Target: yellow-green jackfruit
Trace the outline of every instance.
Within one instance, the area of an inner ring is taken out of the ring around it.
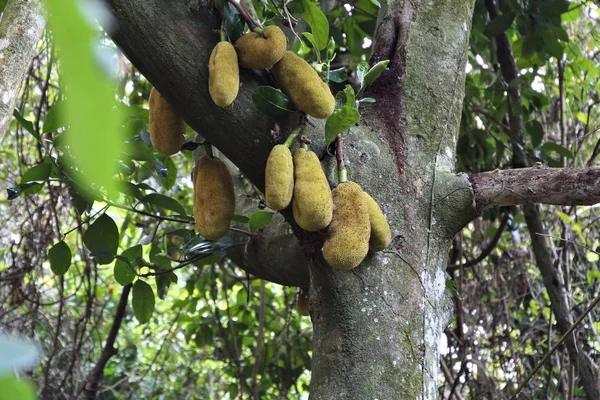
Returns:
[[[149,99],[149,129],[151,141],[154,148],[163,154],[170,155],[177,153],[181,148],[184,143],[185,123],[183,119],[178,115],[174,109],[161,95],[155,88],[152,88]]]
[[[334,206],[332,223],[329,228],[327,237],[323,246],[322,251],[325,261],[331,266],[335,268],[349,270],[358,266],[367,255],[369,248],[370,227],[368,206],[362,190],[359,185],[353,182],[344,182],[333,190],[333,202]]]
[[[216,240],[223,236],[228,232],[235,208],[235,201],[233,183],[232,178],[224,163],[220,160],[211,158],[204,156],[198,160],[194,168],[193,174],[194,188],[194,198],[193,207],[196,231],[209,240]]]
[[[231,105],[236,98],[239,90],[239,69],[236,50],[233,45],[226,41],[221,41],[216,45],[211,54],[209,61],[209,92],[212,99],[217,106],[224,107]]]
[[[294,191],[292,205],[294,218],[297,224],[303,229],[310,232],[322,230],[328,226],[332,218],[333,206],[331,192],[327,179],[322,169],[318,158],[314,152],[300,148],[296,150],[293,156],[294,170]]]
[[[289,96],[298,109],[316,118],[327,118],[333,113],[335,106],[335,100],[328,86],[321,79],[315,70],[304,60],[290,51],[286,51],[282,59],[273,66],[273,73],[279,87],[285,94]]]
[[[292,199],[294,184],[294,168],[292,156],[288,147],[280,144],[275,146],[272,150],[267,161],[265,175],[265,196],[267,204],[273,209],[279,211],[285,209],[290,203]]]
[[[242,36],[236,41],[235,46],[237,48],[239,61],[240,66],[251,69],[264,69],[270,67],[281,59],[286,51],[287,43],[287,38],[281,29],[276,26],[268,26],[263,29],[262,35],[255,32],[248,33]]]
[[[369,247],[371,251],[376,252],[381,251],[389,245],[391,241],[391,231],[389,225],[385,216],[377,203],[368,193],[364,192],[364,196],[366,200],[369,213],[371,232],[369,243]]]
[[[303,316],[309,316],[309,312],[310,308],[309,303],[310,303],[309,298],[308,291],[304,289],[302,289],[299,293],[297,303],[297,309],[299,314]]]

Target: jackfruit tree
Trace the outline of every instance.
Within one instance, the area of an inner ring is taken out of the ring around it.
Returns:
[[[594,166],[600,151],[598,8],[593,1],[435,0],[272,1],[102,0],[103,13],[78,9],[76,0],[47,0],[49,26],[42,52],[30,66],[16,60],[10,66],[20,77],[30,68],[11,126],[4,122],[12,114],[0,107],[0,127],[19,149],[18,168],[25,164],[24,143],[33,143],[37,160],[8,191],[11,206],[46,196],[51,213],[29,210],[21,235],[27,245],[4,255],[30,267],[46,261],[57,283],[52,293],[59,298],[58,323],[45,326],[40,336],[50,338],[41,372],[34,374],[42,398],[96,397],[231,398],[389,399],[486,398],[600,398],[598,301],[600,231],[593,205],[600,202],[600,169]],[[31,304],[53,304],[26,290],[49,279],[13,264],[0,271],[0,292],[14,308],[1,315],[0,322]],[[176,337],[177,347],[148,356],[136,354],[153,336]],[[111,72],[89,44],[96,35],[115,45]],[[74,229],[62,220],[59,203],[75,208]],[[126,373],[135,360],[151,360],[145,373]],[[64,304],[77,301],[84,311],[80,317],[69,316]],[[256,318],[245,309],[257,295],[260,300]],[[278,308],[298,313],[279,325]],[[115,90],[108,75],[129,74]],[[56,51],[65,85],[52,71]],[[19,50],[30,60],[33,38]],[[181,388],[168,389],[183,368]],[[119,227],[107,210],[122,212]],[[52,370],[65,371],[64,376],[53,380]],[[189,342],[202,349],[192,357]],[[295,341],[288,336],[291,325],[298,333]],[[310,386],[297,385],[305,379],[310,369]],[[5,104],[15,104],[15,96],[7,94]],[[289,301],[287,287],[299,293]],[[127,311],[130,297],[135,324]],[[98,341],[86,348],[84,337]],[[102,308],[93,303],[112,298]],[[215,370],[193,370],[195,364]]]

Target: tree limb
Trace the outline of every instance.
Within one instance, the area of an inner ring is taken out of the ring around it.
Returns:
[[[0,75],[0,138],[4,134],[10,123],[18,93],[37,44],[40,39],[45,23],[41,13],[39,4],[37,0],[12,0],[7,3],[0,24],[0,71],[3,71]]]
[[[600,168],[586,168],[582,169],[566,168],[533,167],[504,170],[497,170],[479,173],[468,177],[474,193],[475,207],[479,213],[488,208],[500,206],[529,204],[536,203],[559,205],[592,205],[600,202]]]
[[[129,295],[132,285],[125,285],[122,290],[120,299],[116,311],[115,316],[104,347],[97,363],[85,379],[84,390],[85,390],[87,399],[95,399],[106,365],[112,356],[117,354],[118,350],[114,346],[126,309]]]

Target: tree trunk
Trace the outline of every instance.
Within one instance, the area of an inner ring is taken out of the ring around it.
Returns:
[[[450,242],[457,230],[474,215],[470,186],[467,177],[453,175],[455,145],[462,106],[465,68],[473,0],[396,0],[383,3],[374,40],[373,62],[390,59],[389,67],[372,86],[369,95],[377,99],[377,104],[363,106],[361,122],[345,138],[345,154],[351,177],[380,203],[391,224],[394,240],[387,251],[370,256],[354,271],[336,271],[325,265],[320,253],[323,236],[298,233],[310,272],[311,315],[314,327],[312,380],[310,390],[312,399],[434,399],[438,397],[438,341],[450,316],[451,306],[446,294],[445,269]],[[107,0],[117,23],[111,36],[136,66],[178,110],[189,124],[233,161],[261,189],[263,185],[263,170],[269,150],[278,141],[269,133],[275,121],[259,113],[250,101],[253,90],[265,78],[244,71],[239,97],[230,109],[218,109],[208,97],[206,61],[218,37],[212,30],[218,26],[218,19],[208,4],[191,2],[189,6],[164,0]],[[310,133],[316,153],[324,154],[323,121],[313,121],[314,125]],[[324,167],[334,183],[335,160],[326,157]],[[294,117],[286,124],[281,124],[283,137],[289,132],[298,118]]]

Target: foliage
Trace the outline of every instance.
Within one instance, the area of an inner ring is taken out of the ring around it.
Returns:
[[[44,358],[31,375],[45,397],[80,397],[85,375],[98,360],[118,305],[118,294],[127,284],[134,287],[116,344],[119,349],[104,369],[102,398],[179,398],[194,393],[197,398],[245,398],[257,393],[259,398],[298,398],[308,394],[312,334],[310,321],[294,312],[295,290],[263,281],[243,273],[230,258],[245,242],[247,233],[263,230],[273,217],[272,211],[256,209],[261,195],[239,174],[234,175],[240,212],[234,219],[237,232],[212,243],[192,231],[191,150],[167,158],[152,148],[147,130],[150,83],[114,49],[112,42],[70,1],[48,1],[53,35],[46,33],[24,84],[21,99],[3,143],[1,179],[6,182],[8,198],[0,203],[4,234],[0,238],[0,323],[9,330],[38,338],[44,349]],[[519,92],[523,106],[513,111],[523,116],[526,151],[529,160],[551,166],[594,166],[600,151],[598,132],[600,127],[598,10],[591,2],[574,3],[561,0],[525,3],[503,0],[497,1],[500,17],[491,22],[482,1],[477,1],[472,30],[461,129],[457,140],[458,170],[468,173],[511,167],[512,158],[507,111],[516,105],[509,93]],[[544,286],[532,260],[523,218],[517,208],[488,211],[483,218],[470,224],[454,242],[449,270],[456,316],[447,330],[440,393],[447,399],[452,391],[468,398],[511,389],[530,373],[550,345],[554,327]],[[292,0],[280,6],[273,2],[254,2],[259,20],[294,26],[294,19],[302,18],[311,32],[299,32],[292,48],[310,62],[336,94],[336,110],[324,125],[327,144],[359,122],[361,107],[374,107],[368,87],[387,67],[387,59],[372,66],[367,62],[380,3],[374,0],[319,5],[309,0]],[[577,312],[598,292],[600,235],[595,208],[545,208],[544,215],[561,270],[568,284],[570,304]],[[528,389],[531,398],[564,397],[568,376],[565,352],[560,350],[533,380]],[[261,85],[252,96],[257,110],[281,119],[289,115],[295,107],[279,89]],[[506,32],[521,76],[509,86],[499,70],[494,36]],[[236,8],[221,2],[227,36],[234,42],[245,26]],[[597,312],[590,319],[582,341],[588,354],[599,351]],[[483,261],[473,266],[463,266],[487,248],[495,235],[500,235],[499,243]],[[187,131],[187,140],[196,141],[194,133]],[[98,53],[111,55],[98,63]]]

